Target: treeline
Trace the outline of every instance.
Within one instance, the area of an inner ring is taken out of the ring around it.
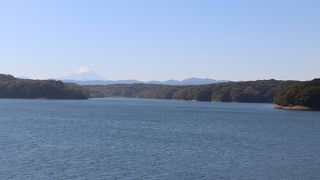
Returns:
[[[298,82],[294,81],[287,81],[265,80],[258,80],[260,81],[237,82],[221,83],[217,84],[193,86],[170,86],[166,85],[144,84],[135,84],[127,85],[123,84],[117,85],[98,85],[82,86],[89,91],[92,97],[117,97],[136,98],[159,99],[171,99],[186,100],[209,101],[234,102],[261,102],[272,103],[276,92]]]
[[[231,102],[245,102],[274,103],[281,106],[294,106],[299,105],[309,107],[316,109],[320,109],[320,79],[315,79],[311,81],[302,82],[298,81],[288,81],[266,80],[239,82],[232,82],[207,85],[185,86],[175,86],[151,84],[127,84],[105,85],[94,85],[80,86],[76,84],[68,83],[64,83],[60,81],[48,80],[35,80],[19,79],[9,75],[0,74],[0,98],[33,98],[56,99],[86,99],[90,97],[98,98],[107,97],[141,98],[150,99],[168,99],[187,100],[208,101]]]
[[[320,79],[315,79],[311,81],[301,82],[299,82],[285,88],[284,88],[277,92],[274,99],[274,103],[278,105],[290,107],[291,106],[297,106],[297,105],[309,107],[315,109],[320,109]]]
[[[59,99],[86,99],[90,96],[88,92],[78,85],[74,84],[66,84],[60,81],[48,80],[33,80],[19,79],[9,75],[0,74],[0,98],[30,98]]]
[[[164,85],[148,84],[144,84],[140,83],[142,84],[126,84],[104,85],[87,85],[81,86],[88,90],[91,96],[91,97],[95,98],[110,97],[114,97],[135,98],[158,99],[172,99],[175,92],[176,92],[183,88],[183,86],[174,86]]]

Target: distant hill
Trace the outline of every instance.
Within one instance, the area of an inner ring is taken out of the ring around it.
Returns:
[[[181,80],[182,81],[177,80],[159,81],[145,81],[147,82],[136,80],[74,80],[66,79],[62,80],[65,82],[74,83],[81,85],[104,85],[123,84],[136,84],[140,83],[149,84],[176,85],[176,86],[191,85],[201,85],[217,83],[226,82],[228,81],[210,79],[192,78],[189,79]]]
[[[128,84],[143,83],[142,81],[132,80],[113,80],[115,81],[111,80],[86,80],[88,81],[84,80],[62,80],[63,82],[70,83],[75,83],[79,85],[104,85],[121,84]]]
[[[144,82],[147,84],[155,84],[172,85],[198,85],[213,84],[215,83],[228,82],[224,80],[219,80],[204,78],[206,79],[196,78],[188,78],[190,79],[180,80],[182,81],[177,80],[159,81],[154,81]]]
[[[19,79],[14,77],[10,75],[0,74],[0,98],[13,98],[32,99],[36,98],[51,99],[87,99],[89,96],[88,92],[78,85],[68,83],[64,83],[60,81],[48,80],[37,80]]]
[[[139,83],[152,84],[173,85],[177,85],[181,86],[186,85],[201,85],[217,83],[226,82],[228,81],[203,78],[205,79],[199,78],[191,78],[179,81],[179,80],[156,81],[142,81],[130,79],[126,80],[108,80],[87,68],[88,67],[80,67],[77,72],[73,73],[69,75],[58,78],[60,80],[64,82],[71,83],[75,83],[79,85],[103,85],[124,84],[135,84]]]

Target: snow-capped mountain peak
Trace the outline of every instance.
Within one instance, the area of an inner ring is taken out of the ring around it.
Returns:
[[[90,71],[90,69],[88,67],[82,66],[77,70],[78,71],[74,74],[83,74],[91,72]]]
[[[102,81],[106,80],[105,78],[92,71],[87,67],[83,66],[81,66],[76,72],[66,76],[59,78],[59,79],[63,80],[67,80],[84,81],[92,81],[97,80]]]

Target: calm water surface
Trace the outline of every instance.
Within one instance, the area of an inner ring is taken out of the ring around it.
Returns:
[[[263,179],[267,180],[276,179],[296,180],[307,179],[320,179],[320,112],[288,111],[276,110],[269,104],[211,103],[153,100],[113,99],[94,99],[86,101],[46,100],[6,100],[0,100],[0,179],[175,179],[233,179],[254,180]]]

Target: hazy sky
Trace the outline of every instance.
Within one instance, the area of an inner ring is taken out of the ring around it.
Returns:
[[[55,78],[74,72],[81,66],[86,66],[108,79],[126,79],[151,80],[181,79],[191,77],[203,77],[232,80],[281,79],[298,79],[303,80],[320,77],[320,0],[314,0],[140,0],[0,0],[0,73],[9,73],[14,75],[35,78]]]

